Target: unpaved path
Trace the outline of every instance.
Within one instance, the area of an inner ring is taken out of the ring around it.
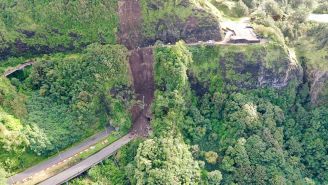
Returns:
[[[106,147],[99,152],[93,155],[77,164],[66,170],[40,183],[40,185],[58,185],[66,182],[76,177],[85,171],[96,165],[113,154],[119,149],[123,146],[130,142],[130,141],[134,139],[134,136],[128,134],[110,145]]]
[[[67,151],[63,152],[56,156],[30,168],[9,178],[8,179],[8,184],[12,184],[16,183],[21,182],[25,179],[26,179],[36,174],[61,162],[88,148],[92,146],[100,141],[104,139],[114,130],[112,127],[107,127],[106,130],[91,137],[82,143],[67,150]]]

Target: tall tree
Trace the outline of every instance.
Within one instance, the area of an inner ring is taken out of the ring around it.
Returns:
[[[187,145],[183,142],[181,138],[176,138],[170,137],[162,138],[149,139],[142,143],[140,145],[135,159],[136,161],[135,177],[138,185],[147,184],[156,184],[161,185],[168,184],[195,184],[199,183],[200,179],[200,169],[198,164],[193,158],[189,150]]]

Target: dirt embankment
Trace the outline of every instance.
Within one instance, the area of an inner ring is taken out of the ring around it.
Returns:
[[[139,101],[132,109],[133,131],[144,136],[147,135],[148,131],[150,128],[149,124],[151,116],[151,109],[150,111],[151,106],[154,96],[155,87],[154,87],[153,64],[153,52],[152,48],[145,48],[143,49],[138,49],[131,51],[130,60],[129,60],[131,72],[133,77],[133,83],[135,92]]]
[[[140,32],[142,23],[141,9],[140,5],[139,0],[119,0],[118,4],[119,10],[119,34],[118,32],[119,38],[119,43],[120,43],[126,46],[129,50],[137,48],[142,40]]]
[[[133,126],[132,131],[141,136],[147,136],[150,128],[150,123],[149,125],[151,114],[150,107],[154,97],[154,93],[155,89],[154,87],[153,64],[153,53],[152,48],[144,48],[138,49],[142,40],[142,35],[140,32],[142,23],[141,14],[141,10],[139,0],[119,0],[119,12],[120,25],[119,34],[119,42],[127,47],[130,51],[129,62],[131,74],[133,78],[133,85],[136,96],[138,103],[135,104],[131,110],[132,116]]]

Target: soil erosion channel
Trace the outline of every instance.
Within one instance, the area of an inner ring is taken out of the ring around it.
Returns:
[[[146,137],[150,128],[150,123],[151,112],[150,108],[154,97],[154,91],[153,60],[153,52],[152,48],[143,48],[139,49],[139,45],[142,39],[142,36],[140,32],[142,23],[141,14],[141,10],[139,0],[119,0],[119,16],[120,22],[119,39],[120,43],[126,46],[130,50],[129,63],[130,67],[131,75],[133,79],[133,85],[136,96],[139,103],[135,104],[131,110],[132,116],[133,125],[132,132],[142,136]]]

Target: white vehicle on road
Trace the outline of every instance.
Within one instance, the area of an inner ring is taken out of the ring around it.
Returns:
[[[213,40],[210,40],[206,42],[209,43],[207,44],[213,45],[217,42]]]

